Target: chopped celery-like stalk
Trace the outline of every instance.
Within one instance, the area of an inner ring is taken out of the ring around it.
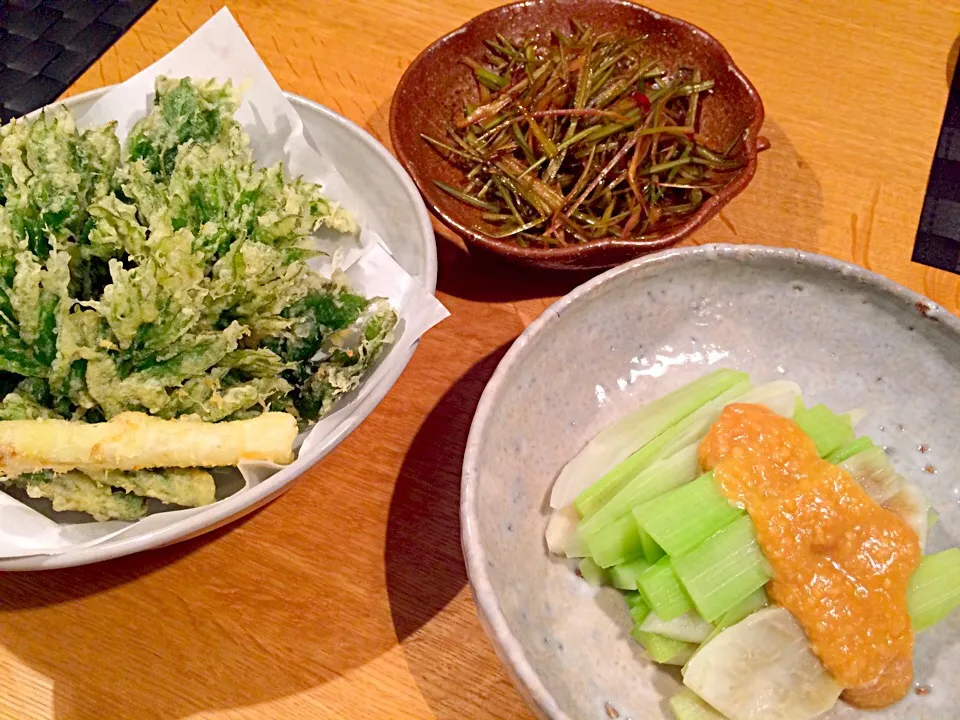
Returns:
[[[929,505],[921,490],[915,485],[906,482],[898,493],[883,504],[884,508],[892,512],[902,519],[916,534],[919,541],[921,555],[925,553],[928,531]]]
[[[572,548],[576,533],[576,526],[579,521],[579,515],[572,504],[552,512],[545,532],[545,540],[549,551],[553,554],[571,557],[571,552],[576,552],[576,548]]]
[[[581,558],[589,556],[589,551],[582,539],[577,534],[574,527],[573,531],[566,539],[566,544],[564,549],[564,553],[567,558]]]
[[[663,449],[667,442],[662,435],[645,445],[601,477],[596,483],[585,490],[575,499],[574,505],[581,516],[586,518],[600,509],[633,479],[645,470],[662,455]]]
[[[818,716],[833,707],[843,688],[833,678],[813,651],[801,625],[786,609],[777,607],[760,610],[720,633],[709,643],[702,645],[683,671],[683,683],[715,709],[728,717],[743,720],[807,720]]]
[[[753,592],[722,615],[715,625],[714,629],[701,645],[706,645],[723,630],[740,622],[754,613],[768,606],[769,600],[764,587]]]
[[[662,664],[678,666],[682,668],[691,659],[698,649],[697,645],[693,643],[686,643],[684,647],[674,657]]]
[[[639,592],[628,592],[624,593],[634,627],[642,624],[651,611],[649,606]]]
[[[638,643],[642,645],[651,659],[660,664],[673,664],[682,665],[690,658],[697,645],[690,643],[676,640],[640,630],[638,627],[634,627],[630,634]]]
[[[743,391],[739,385],[700,410],[697,422],[683,422],[684,430],[664,449],[663,457],[669,457],[674,453],[691,444],[698,445],[727,405],[732,403],[753,404],[761,405],[784,417],[791,417],[797,401],[801,394],[799,386],[792,382],[779,380],[766,383]],[[693,416],[687,420],[694,420]]]
[[[724,369],[719,369],[640,408],[598,434],[563,468],[551,494],[551,507],[562,507],[576,498],[578,511],[587,514],[581,504],[587,498],[596,496],[597,508],[618,491],[625,478],[610,473],[624,461],[679,422],[736,385],[750,380],[745,373]],[[601,477],[590,485],[584,483],[585,478],[597,478]]]
[[[672,565],[670,558],[664,557],[638,577],[638,588],[649,606],[664,620],[670,620],[684,613],[694,609],[691,599],[680,583]]]
[[[730,378],[726,376],[724,390],[703,400],[695,411],[684,415],[668,426],[656,437],[641,444],[631,443],[632,447],[640,448],[606,471],[601,478],[577,496],[574,503],[582,517],[587,517],[600,509],[634,478],[657,460],[671,455],[682,447],[695,441],[706,432],[716,419],[724,406],[744,395],[752,387],[746,374],[734,373],[735,381],[726,385]],[[677,444],[687,437],[688,441]]]
[[[765,585],[772,575],[770,567],[756,540],[754,528],[749,516],[745,515],[716,533],[696,548],[685,555],[672,558],[673,569],[696,608],[708,622],[715,622],[726,612],[753,592]]]
[[[607,572],[596,564],[591,558],[583,558],[578,565],[579,574],[591,585],[595,586],[610,585],[610,578]]]
[[[866,436],[862,436],[857,438],[841,447],[826,457],[825,460],[830,463],[835,465],[843,462],[862,452],[868,450],[874,446],[872,439]]]
[[[649,613],[639,629],[645,632],[652,633],[677,640],[699,644],[705,642],[714,630],[713,626],[707,622],[694,611],[690,611],[668,621],[664,620],[653,612]]]
[[[647,532],[638,527],[638,532],[643,550],[644,557],[651,564],[655,563],[665,556],[665,551]]]
[[[750,594],[725,613],[716,624],[717,631],[731,626],[741,621],[753,613],[768,606],[769,599],[764,588],[760,588]]]
[[[652,565],[644,558],[639,558],[628,563],[614,566],[609,569],[609,573],[613,586],[618,589],[636,591],[637,589],[637,577]]]
[[[652,565],[665,555],[664,551],[648,533],[638,527],[632,515],[628,515],[586,538],[576,535],[577,543],[585,548],[584,554],[591,557],[601,567],[607,568],[628,563],[643,558]]]
[[[697,444],[691,444],[670,457],[654,462],[645,470],[632,479],[613,497],[594,513],[579,522],[577,530],[583,536],[587,536],[608,524],[628,514],[636,506],[692,481],[700,472]]]
[[[645,531],[671,556],[684,555],[718,531],[744,515],[744,511],[734,506],[721,492],[712,472],[708,472],[694,481],[662,495],[634,508],[633,513],[638,526]]]
[[[859,484],[875,502],[882,505],[898,494],[906,484],[906,480],[894,470],[883,448],[879,447],[872,447],[855,455],[840,463],[839,467],[849,473],[854,480]]]
[[[628,515],[620,520],[603,528],[598,532],[586,538],[581,538],[589,556],[601,567],[606,568],[627,563],[645,556],[643,543],[640,532],[632,515]]]
[[[842,414],[850,420],[851,426],[855,429],[868,414],[867,410],[860,408],[855,408]]]
[[[920,562],[910,579],[907,594],[908,609],[915,632],[921,632],[938,623],[953,611],[960,603],[960,548],[952,548],[939,553],[922,557]]]
[[[684,689],[669,700],[669,704],[676,720],[725,720],[725,716],[716,711],[689,689]]]
[[[638,605],[630,609],[630,615],[634,626],[640,626],[651,612],[650,608],[645,602],[641,605]]]
[[[803,406],[802,402],[798,401],[796,410],[793,418],[802,430],[814,440],[819,454],[822,458],[828,456],[855,439],[852,422],[849,416],[836,414],[824,405],[820,404],[808,409]]]

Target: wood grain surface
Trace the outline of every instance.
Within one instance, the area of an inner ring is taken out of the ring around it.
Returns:
[[[585,275],[543,275],[470,258],[446,233],[439,233],[439,295],[454,315],[427,336],[398,385],[364,424],[281,498],[247,519],[185,544],[83,569],[0,576],[0,717],[21,719],[314,718],[530,718],[477,623],[460,550],[458,516],[461,459],[471,417],[485,383],[509,344],[552,300],[586,279]],[[776,2],[772,0],[652,0],[649,5],[692,21],[720,39],[758,88],[767,108],[765,134],[772,143],[751,186],[692,241],[755,242],[799,247],[854,261],[928,295],[954,312],[960,311],[960,277],[909,262],[960,33],[960,4],[946,0]],[[496,2],[492,0],[231,0],[232,10],[282,87],[331,107],[386,141],[391,92],[408,62],[430,42]],[[219,4],[181,0],[162,0],[74,85],[73,93],[124,80],[171,50],[219,8]]]

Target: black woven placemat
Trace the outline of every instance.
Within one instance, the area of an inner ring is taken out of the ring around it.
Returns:
[[[932,166],[912,259],[916,262],[960,274],[960,63],[954,74],[935,156]]]
[[[28,113],[53,101],[112,45],[156,0],[0,0],[0,120],[5,122],[14,117]]]

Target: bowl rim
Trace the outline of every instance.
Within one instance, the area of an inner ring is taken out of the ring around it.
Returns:
[[[393,149],[400,162],[414,180],[431,212],[447,227],[466,240],[495,253],[530,263],[543,263],[556,268],[566,264],[578,268],[576,261],[588,259],[612,251],[627,249],[648,254],[673,245],[687,235],[697,230],[713,217],[748,185],[756,173],[758,162],[758,153],[769,145],[760,136],[765,114],[763,102],[756,88],[736,64],[729,52],[719,40],[698,26],[682,19],[627,0],[595,0],[612,6],[623,7],[699,37],[716,52],[736,81],[740,83],[753,103],[753,117],[743,133],[747,164],[716,194],[707,199],[689,219],[666,234],[654,240],[626,239],[602,239],[556,248],[523,247],[504,239],[495,238],[463,223],[453,215],[444,211],[432,198],[432,179],[421,177],[411,149],[400,140],[400,104],[397,99],[410,83],[413,71],[430,60],[432,54],[467,31],[480,20],[515,7],[554,4],[577,4],[578,0],[516,0],[481,13],[433,42],[418,54],[405,71],[395,89],[391,103],[389,126]]]
[[[419,339],[400,358],[400,362],[377,382],[351,415],[347,417],[327,439],[257,486],[223,499],[203,511],[141,536],[115,540],[108,539],[90,547],[82,547],[55,555],[32,555],[15,558],[0,559],[0,571],[30,571],[72,567],[95,563],[169,545],[201,535],[234,521],[276,498],[306,471],[335,448],[369,416],[393,387],[407,366],[419,344]],[[353,122],[323,105],[304,97],[284,91],[285,95],[298,112],[316,113],[348,130],[385,162],[401,184],[416,213],[420,239],[424,252],[418,279],[429,293],[435,294],[437,279],[437,248],[429,214],[410,176],[387,149],[369,133]],[[68,108],[94,101],[115,86],[105,86],[67,98],[45,107],[62,105]],[[26,117],[35,116],[39,109]]]
[[[509,388],[511,375],[540,336],[549,332],[569,307],[620,276],[645,268],[673,265],[699,259],[773,260],[785,264],[805,265],[837,274],[866,286],[871,286],[914,308],[929,320],[940,322],[960,337],[960,318],[928,298],[890,279],[855,264],[824,255],[791,248],[744,244],[717,243],[670,249],[641,257],[609,270],[589,280],[555,302],[527,327],[503,357],[482,393],[470,428],[462,467],[460,512],[462,548],[469,582],[479,618],[496,653],[522,693],[541,716],[554,720],[573,720],[560,706],[533,669],[524,647],[510,629],[489,576],[485,550],[480,539],[477,497],[480,447],[500,394]]]

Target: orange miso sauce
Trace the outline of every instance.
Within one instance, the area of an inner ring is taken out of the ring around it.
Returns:
[[[896,702],[908,692],[912,679],[913,634],[906,604],[907,583],[921,556],[917,535],[901,518],[877,504],[846,472],[819,458],[814,442],[794,422],[758,405],[737,404],[726,407],[700,446],[700,461],[705,470],[712,469],[724,495],[745,508],[756,526],[757,540],[775,573],[767,588],[772,600],[791,612],[803,626],[813,649],[835,679],[846,688],[844,698],[860,707],[879,708]]]

